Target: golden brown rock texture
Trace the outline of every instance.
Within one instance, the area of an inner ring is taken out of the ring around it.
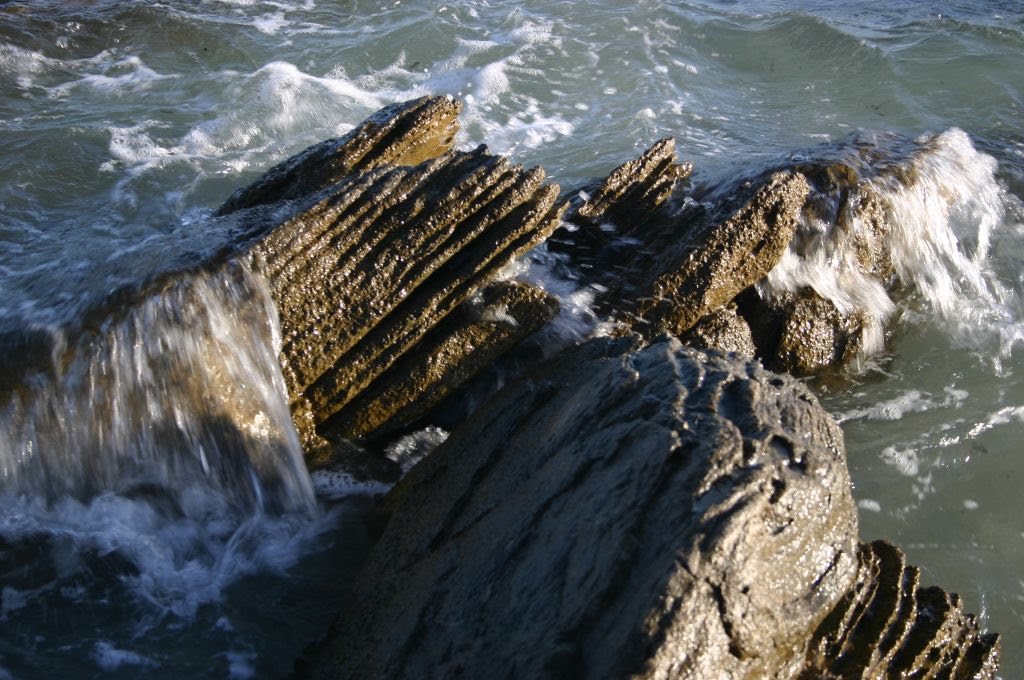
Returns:
[[[454,327],[446,348],[419,346],[422,339],[511,260],[543,241],[558,224],[563,208],[558,203],[558,186],[545,183],[542,169],[527,170],[480,147],[470,153],[450,150],[459,104],[444,98],[430,98],[384,109],[343,139],[322,143],[277,166],[251,186],[236,193],[221,210],[221,214],[288,198],[274,213],[280,223],[251,245],[246,255],[254,270],[266,276],[279,312],[282,335],[282,362],[295,413],[309,443],[312,429],[327,427],[337,434],[360,436],[387,422],[389,428],[405,424],[453,387],[547,320],[557,310],[553,299],[535,289],[509,306],[510,323],[500,328]],[[432,358],[432,368],[390,371],[403,357]]]

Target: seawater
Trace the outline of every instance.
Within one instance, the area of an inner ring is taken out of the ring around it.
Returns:
[[[933,4],[894,0],[839,4],[817,0],[742,2],[417,2],[208,0],[61,2],[7,0],[0,7],[0,333],[30,328],[79,361],[79,376],[98,366],[116,366],[128,415],[149,398],[146,350],[151,338],[127,325],[107,327],[88,348],[59,343],[60,330],[110,293],[168,265],[217,248],[228,237],[206,219],[223,199],[274,163],[317,141],[343,133],[384,104],[427,94],[448,94],[465,102],[459,145],[485,144],[528,165],[540,164],[566,189],[602,175],[665,136],[675,136],[682,156],[696,163],[695,183],[710,185],[853,139],[938,139],[922,162],[927,181],[913,196],[883,186],[904,238],[900,275],[912,293],[897,299],[829,278],[814,261],[789,261],[767,285],[833,285],[834,299],[870,304],[880,329],[875,350],[844,387],[818,386],[825,404],[844,425],[864,538],[889,537],[902,545],[929,581],[959,592],[988,628],[1004,633],[1004,677],[1024,676],[1024,526],[1018,508],[1024,392],[1021,358],[1024,237],[1024,11],[1015,0],[980,0]],[[261,677],[285,674],[302,646],[318,633],[343,595],[336,570],[355,567],[363,542],[353,508],[378,489],[352,487],[346,479],[305,478],[286,428],[274,427],[276,406],[255,402],[226,413],[227,402],[183,396],[146,404],[154,419],[172,424],[175,471],[142,464],[162,451],[142,416],[96,422],[86,407],[115,408],[101,393],[49,391],[41,383],[18,412],[5,414],[2,463],[11,469],[0,492],[0,677],[161,676]],[[195,351],[241,346],[234,333],[261,315],[233,319],[223,296],[244,296],[246,309],[260,309],[258,285],[235,276],[174,293],[190,300],[198,335],[163,335],[186,373]],[[13,471],[30,442],[55,460],[98,455],[88,489],[53,487],[42,472]],[[187,432],[204,448],[227,448],[237,470],[261,470],[259,460],[286,461],[270,478],[231,473],[220,482],[174,486],[172,479],[206,480],[199,445],[189,447]],[[272,322],[229,370],[274,383]],[[587,313],[588,294],[554,279],[536,258],[519,269],[560,288],[577,318],[569,333],[597,332]],[[198,423],[232,421],[230,446]],[[82,421],[53,425],[57,402],[82,414]],[[155,319],[168,298],[145,302]],[[277,503],[258,500],[269,482]],[[124,465],[131,466],[136,483],[125,486]],[[172,418],[173,404],[192,404]]]

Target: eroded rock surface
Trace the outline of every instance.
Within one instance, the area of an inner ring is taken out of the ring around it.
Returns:
[[[854,586],[816,632],[808,651],[807,665],[800,679],[909,677],[918,678],[994,678],[998,669],[999,641],[997,634],[980,634],[976,619],[962,610],[960,598],[937,587],[920,587],[920,570],[908,564],[900,549],[884,540],[861,545],[857,578]]]
[[[418,344],[475,291],[485,285],[507,263],[544,240],[557,227],[563,208],[558,202],[559,187],[546,183],[541,169],[526,170],[480,147],[471,152],[450,151],[459,105],[447,98],[430,98],[385,108],[344,138],[323,143],[275,167],[249,187],[233,195],[220,213],[248,210],[262,219],[277,221],[249,246],[243,257],[268,280],[279,313],[282,336],[281,358],[296,419],[308,448],[317,445],[318,429],[356,437],[383,425],[400,427],[546,320],[554,302],[535,290],[509,305],[507,324],[501,332],[455,323],[447,339],[434,337],[425,348]],[[278,202],[273,210],[262,204]]]
[[[408,475],[384,502],[391,516],[357,587],[358,596],[312,666],[312,677],[484,677],[497,673],[503,677],[788,677],[801,670],[809,637],[855,581],[857,565],[856,520],[839,428],[801,385],[743,361],[705,355],[668,339],[638,353],[628,340],[595,340],[557,359],[503,392]]]
[[[952,237],[929,237],[918,216],[931,209],[939,222],[975,200],[948,178],[950,164],[967,172],[969,164],[952,150],[960,142],[936,136],[914,139],[873,134],[811,149],[773,167],[685,193],[678,180],[690,171],[676,164],[674,146],[664,139],[639,158],[618,167],[596,191],[576,193],[577,205],[566,215],[569,225],[555,234],[548,247],[568,255],[581,282],[597,290],[598,313],[623,329],[652,338],[666,331],[683,337],[700,320],[713,318],[733,302],[751,329],[758,358],[771,367],[805,376],[862,365],[862,360],[884,350],[887,327],[900,298],[916,288],[935,306],[948,305],[946,290],[957,286],[945,278],[947,265],[964,259]],[[974,280],[968,267],[952,276]],[[939,223],[934,233],[949,228]]]
[[[386,525],[355,588],[356,595],[328,637],[303,665],[303,674],[316,678],[510,677],[847,678],[914,677],[993,678],[998,661],[998,638],[980,634],[974,618],[963,613],[957,596],[919,585],[919,574],[890,543],[860,544],[840,430],[801,383],[734,357],[691,349],[668,337],[640,351],[635,338],[595,340],[555,358],[505,390],[404,478],[382,502]]]
[[[413,101],[393,104],[379,111],[343,137],[324,141],[273,167],[254,183],[235,192],[216,212],[220,216],[249,207],[270,204],[311,194],[335,183],[355,172],[364,172],[387,165],[416,165],[451,150],[458,127],[457,119],[462,107],[458,101],[442,97],[426,97]]]

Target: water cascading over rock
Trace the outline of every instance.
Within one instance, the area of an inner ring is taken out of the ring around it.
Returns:
[[[896,288],[912,286],[940,307],[965,279],[984,298],[986,281],[969,277],[973,260],[941,234],[910,255],[903,247],[916,237],[898,222],[900,201],[938,200],[948,224],[972,199],[937,188],[933,164],[955,162],[985,174],[957,135],[917,141],[895,162],[869,144],[828,163],[793,163],[696,196],[679,190],[692,168],[676,162],[673,141],[664,140],[573,202],[565,224],[558,186],[498,155],[452,149],[459,104],[446,98],[426,98],[386,108],[342,138],[321,143],[278,165],[223,204],[208,226],[231,237],[215,249],[114,294],[67,329],[22,328],[0,332],[0,465],[5,493],[84,497],[110,492],[161,499],[168,512],[182,512],[180,490],[197,484],[221,494],[239,514],[316,512],[306,467],[330,461],[346,437],[373,439],[406,428],[558,313],[556,298],[525,281],[493,281],[504,266],[542,242],[563,254],[595,295],[595,311],[623,337],[591,340],[531,369],[470,416],[384,499],[378,514],[385,527],[346,610],[305,667],[315,677],[408,677],[503,672],[525,676],[760,677],[993,677],[998,664],[998,637],[982,634],[955,595],[919,586],[919,574],[893,545],[860,543],[840,430],[804,386],[742,357],[800,374],[848,364],[878,347]],[[927,279],[916,276],[937,261],[952,266]],[[988,247],[981,225],[976,253]]]
[[[689,173],[689,166],[678,166],[671,140],[660,141],[638,159],[618,168],[567,215],[568,226],[554,236],[550,247],[569,256],[583,282],[598,289],[598,306],[620,327],[652,337],[667,330],[704,347],[717,347],[757,357],[774,369],[802,376],[853,366],[884,350],[886,330],[900,300],[918,297],[944,319],[970,318],[980,324],[999,312],[999,293],[982,269],[991,231],[1001,212],[993,160],[976,152],[964,132],[954,130],[913,140],[893,136],[856,138],[813,150],[759,173],[689,192],[676,184]]]

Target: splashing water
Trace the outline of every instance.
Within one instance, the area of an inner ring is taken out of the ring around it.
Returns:
[[[763,296],[772,298],[808,287],[832,302],[842,314],[862,314],[867,320],[863,355],[875,354],[884,350],[884,326],[899,309],[913,315],[916,306],[924,306],[923,316],[935,318],[961,344],[981,351],[992,338],[1001,339],[1001,355],[1006,357],[1012,348],[1007,331],[1015,322],[1016,294],[996,279],[988,259],[993,234],[1003,223],[1009,197],[996,179],[996,160],[976,150],[966,132],[953,128],[940,134],[918,137],[908,158],[894,164],[887,158],[875,167],[856,168],[867,176],[845,197],[815,195],[811,201],[828,201],[828,210],[805,211],[797,234],[783,258],[758,287]],[[891,272],[888,276],[865,270],[862,253],[879,248],[890,254]],[[895,290],[911,293],[912,298],[900,306],[892,297]],[[870,210],[880,208],[880,219]]]
[[[91,658],[103,671],[157,673],[168,660],[164,638],[185,626],[218,629],[207,635],[207,652],[231,659],[257,657],[244,630],[236,630],[223,615],[214,627],[209,618],[238,609],[224,600],[236,582],[291,570],[340,521],[337,511],[319,511],[292,421],[277,357],[280,342],[276,312],[262,280],[240,263],[229,262],[214,270],[182,275],[128,309],[75,336],[47,330],[49,353],[23,375],[0,374],[11,387],[0,412],[0,549],[0,625],[15,638],[23,630],[46,630],[33,640],[20,640],[5,652],[16,667],[35,668],[44,649],[49,672],[63,674],[76,659]],[[81,636],[82,628],[101,627],[109,638],[95,642]],[[45,624],[47,611],[75,611],[56,623]],[[167,670],[172,675],[191,662],[176,658]],[[273,588],[294,587],[282,579]]]
[[[110,321],[70,342],[58,337],[46,367],[28,379],[28,384],[12,391],[0,415],[0,475],[5,493],[37,493],[52,500],[68,495],[82,499],[106,491],[129,493],[157,489],[169,492],[194,484],[219,489],[237,509],[249,512],[313,510],[313,495],[287,405],[275,349],[280,342],[272,303],[259,281],[240,265],[231,264],[214,273],[203,273],[174,283],[127,312],[124,319]]]

